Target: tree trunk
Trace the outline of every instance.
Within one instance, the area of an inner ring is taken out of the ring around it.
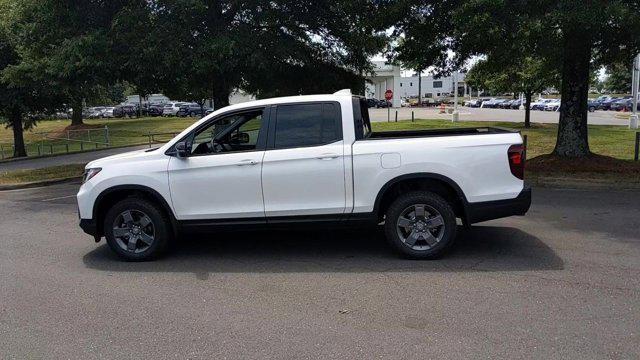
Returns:
[[[83,123],[82,112],[83,110],[82,99],[78,100],[74,100],[72,104],[72,109],[73,111],[72,116],[72,120],[71,125],[82,125]]]
[[[14,144],[14,148],[13,157],[27,157],[24,140],[23,133],[22,112],[17,109],[13,109],[10,114],[10,122],[13,132]]]
[[[525,111],[525,119],[524,124],[525,128],[530,128],[530,107],[532,95],[532,93],[525,93],[525,105],[524,103]]]
[[[564,31],[564,50],[562,74],[561,103],[557,140],[554,152],[556,156],[571,158],[589,156],[587,119],[588,109],[589,69],[591,54],[591,46],[587,31]]]

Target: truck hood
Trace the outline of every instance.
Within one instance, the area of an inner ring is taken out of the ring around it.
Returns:
[[[102,167],[105,165],[117,162],[119,163],[134,159],[136,160],[140,160],[140,158],[149,157],[155,152],[148,149],[142,149],[109,156],[92,161],[87,164],[85,168]]]

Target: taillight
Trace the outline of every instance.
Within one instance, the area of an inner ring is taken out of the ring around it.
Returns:
[[[510,146],[508,150],[508,159],[511,173],[519,179],[524,180],[525,155],[525,147],[519,144]]]

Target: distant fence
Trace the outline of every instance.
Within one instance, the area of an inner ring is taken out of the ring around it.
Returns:
[[[167,142],[180,133],[181,132],[148,132],[147,134],[149,147],[152,147],[153,144],[163,143]]]
[[[76,130],[66,130],[59,132],[39,132],[33,133],[41,139],[24,144],[28,156],[40,156],[89,150],[91,149],[106,148],[111,146],[109,131],[108,126],[101,128],[96,128]],[[0,159],[5,159],[13,156],[14,144],[0,144]]]

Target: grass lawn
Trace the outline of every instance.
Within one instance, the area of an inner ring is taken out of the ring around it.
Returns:
[[[516,129],[528,136],[528,158],[552,152],[555,143],[557,128],[557,124],[532,124],[532,129],[524,129],[523,123],[495,122],[463,122],[455,123],[445,120],[416,120],[415,122],[407,121],[402,121],[395,123],[373,123],[374,130],[395,130],[461,127],[476,127],[497,126]],[[179,132],[194,122],[194,118],[165,118],[157,117],[151,118],[105,120],[107,119],[85,120],[85,124],[98,128],[108,126],[112,146],[143,144],[148,142],[147,132]],[[633,159],[634,133],[624,126],[602,125],[589,125],[589,133],[591,150],[595,153],[626,160]],[[69,124],[69,120],[40,121],[35,129],[25,132],[25,141],[31,144],[28,150],[30,155],[37,154],[37,145],[41,143],[42,137],[35,133],[40,132],[51,132],[60,137],[66,137],[64,130]],[[54,153],[66,151],[66,141],[61,140],[57,141],[45,140],[43,154],[50,151],[49,145],[53,145]],[[0,144],[7,144],[12,143],[12,134],[10,129],[0,128]],[[70,151],[77,151],[81,148],[78,143],[69,143]],[[161,141],[167,141],[173,136],[168,135],[157,137]],[[86,133],[81,133],[75,137],[86,140]],[[101,132],[95,132],[93,136],[103,136]],[[5,156],[10,156],[8,148],[5,148]],[[93,148],[93,146],[85,146],[85,149]]]
[[[495,122],[472,122],[466,121],[455,123],[445,120],[416,120],[415,122],[405,121],[387,123],[383,122],[373,124],[374,131],[412,130],[436,128],[498,126],[517,130],[528,136],[527,156],[530,160],[528,166],[529,174],[548,177],[559,176],[581,177],[589,179],[604,178],[613,181],[631,177],[640,177],[640,162],[632,162],[635,140],[635,133],[624,126],[602,125],[589,125],[589,143],[593,152],[611,158],[590,158],[576,166],[565,166],[547,156],[539,156],[551,153],[555,144],[557,129],[557,124],[532,124],[532,128],[525,129],[523,123]],[[115,119],[111,120],[101,119],[84,121],[88,127],[97,128],[108,126],[112,146],[143,144],[148,142],[147,133],[152,132],[166,132],[175,133],[180,132],[196,120],[192,118],[157,118]],[[57,167],[24,172],[0,173],[0,184],[67,177],[82,174],[82,165],[73,165],[66,167]],[[37,146],[42,138],[36,132],[50,132],[65,137],[65,128],[70,124],[69,120],[40,121],[34,130],[25,132],[25,141],[31,144],[28,150],[31,155],[37,154]],[[6,144],[12,141],[11,129],[0,128],[0,144]],[[64,140],[54,141],[46,140],[45,145],[54,145],[54,152],[65,152]],[[81,150],[77,142],[69,146],[71,151]],[[158,137],[159,142],[169,140],[172,135]],[[9,156],[9,149],[5,149],[5,156]]]
[[[551,178],[557,179],[565,177],[582,179],[586,181],[599,180],[611,183],[625,179],[632,179],[640,185],[640,162],[632,162],[634,149],[635,133],[624,126],[615,126],[593,125],[589,126],[590,147],[593,152],[603,156],[587,158],[582,161],[573,161],[559,160],[549,156],[539,156],[551,153],[554,147],[557,130],[556,124],[532,124],[532,128],[526,130],[522,123],[494,122],[465,122],[453,123],[447,120],[416,120],[415,122],[405,121],[388,123],[384,122],[373,124],[374,131],[413,130],[436,128],[497,126],[519,130],[528,136],[528,179]],[[148,143],[146,133],[151,132],[179,132],[193,123],[195,118],[152,118],[105,120],[86,120],[87,125],[97,127],[108,126],[112,145],[117,146]],[[82,174],[82,165],[71,165],[20,172],[0,173],[0,184],[19,183],[39,180],[61,178]],[[33,142],[41,138],[33,132],[42,131],[63,133],[69,121],[41,121],[34,130],[25,133],[26,142]],[[10,130],[2,128],[0,132],[0,143],[10,142],[12,134]],[[168,135],[158,140],[169,140],[173,135]]]
[[[128,119],[93,119],[84,121],[88,128],[96,129],[91,131],[92,140],[104,142],[104,131],[98,129],[104,129],[105,124],[108,128],[111,146],[118,146],[143,144],[148,142],[147,133],[152,132],[180,132],[194,122],[195,118],[181,118],[175,117],[169,118],[154,117],[150,118]],[[38,134],[44,132],[50,133],[49,137],[66,138],[65,128],[70,125],[70,120],[49,120],[38,122],[36,127],[24,133],[25,141],[29,156],[38,155],[38,145],[45,145],[41,150],[43,154],[49,154],[53,149],[53,153],[63,153],[67,150],[66,143],[69,147],[69,151],[78,151],[82,150],[79,142],[60,140],[43,140],[43,136]],[[11,151],[6,145],[14,143],[11,129],[0,128],[0,144],[3,144],[5,157],[11,156]],[[86,131],[72,133],[71,138],[78,140],[89,140]],[[156,137],[160,141],[166,141],[173,137],[172,135]],[[96,148],[94,144],[84,143],[84,150]]]
[[[66,165],[37,169],[10,171],[8,172],[4,171],[0,172],[0,185],[28,183],[30,182],[47,180],[60,179],[82,175],[85,164],[72,164],[70,165]]]
[[[534,123],[530,129],[525,129],[523,123],[498,122],[463,122],[453,123],[447,120],[416,120],[415,122],[407,121],[384,123],[374,123],[373,130],[415,130],[433,128],[472,127],[480,127],[493,126],[509,128],[518,130],[528,137],[527,157],[532,158],[536,156],[550,153],[554,150],[557,132],[557,124],[542,124]],[[626,160],[632,160],[634,153],[635,133],[624,126],[604,125],[589,125],[589,139],[591,151],[598,154]]]

